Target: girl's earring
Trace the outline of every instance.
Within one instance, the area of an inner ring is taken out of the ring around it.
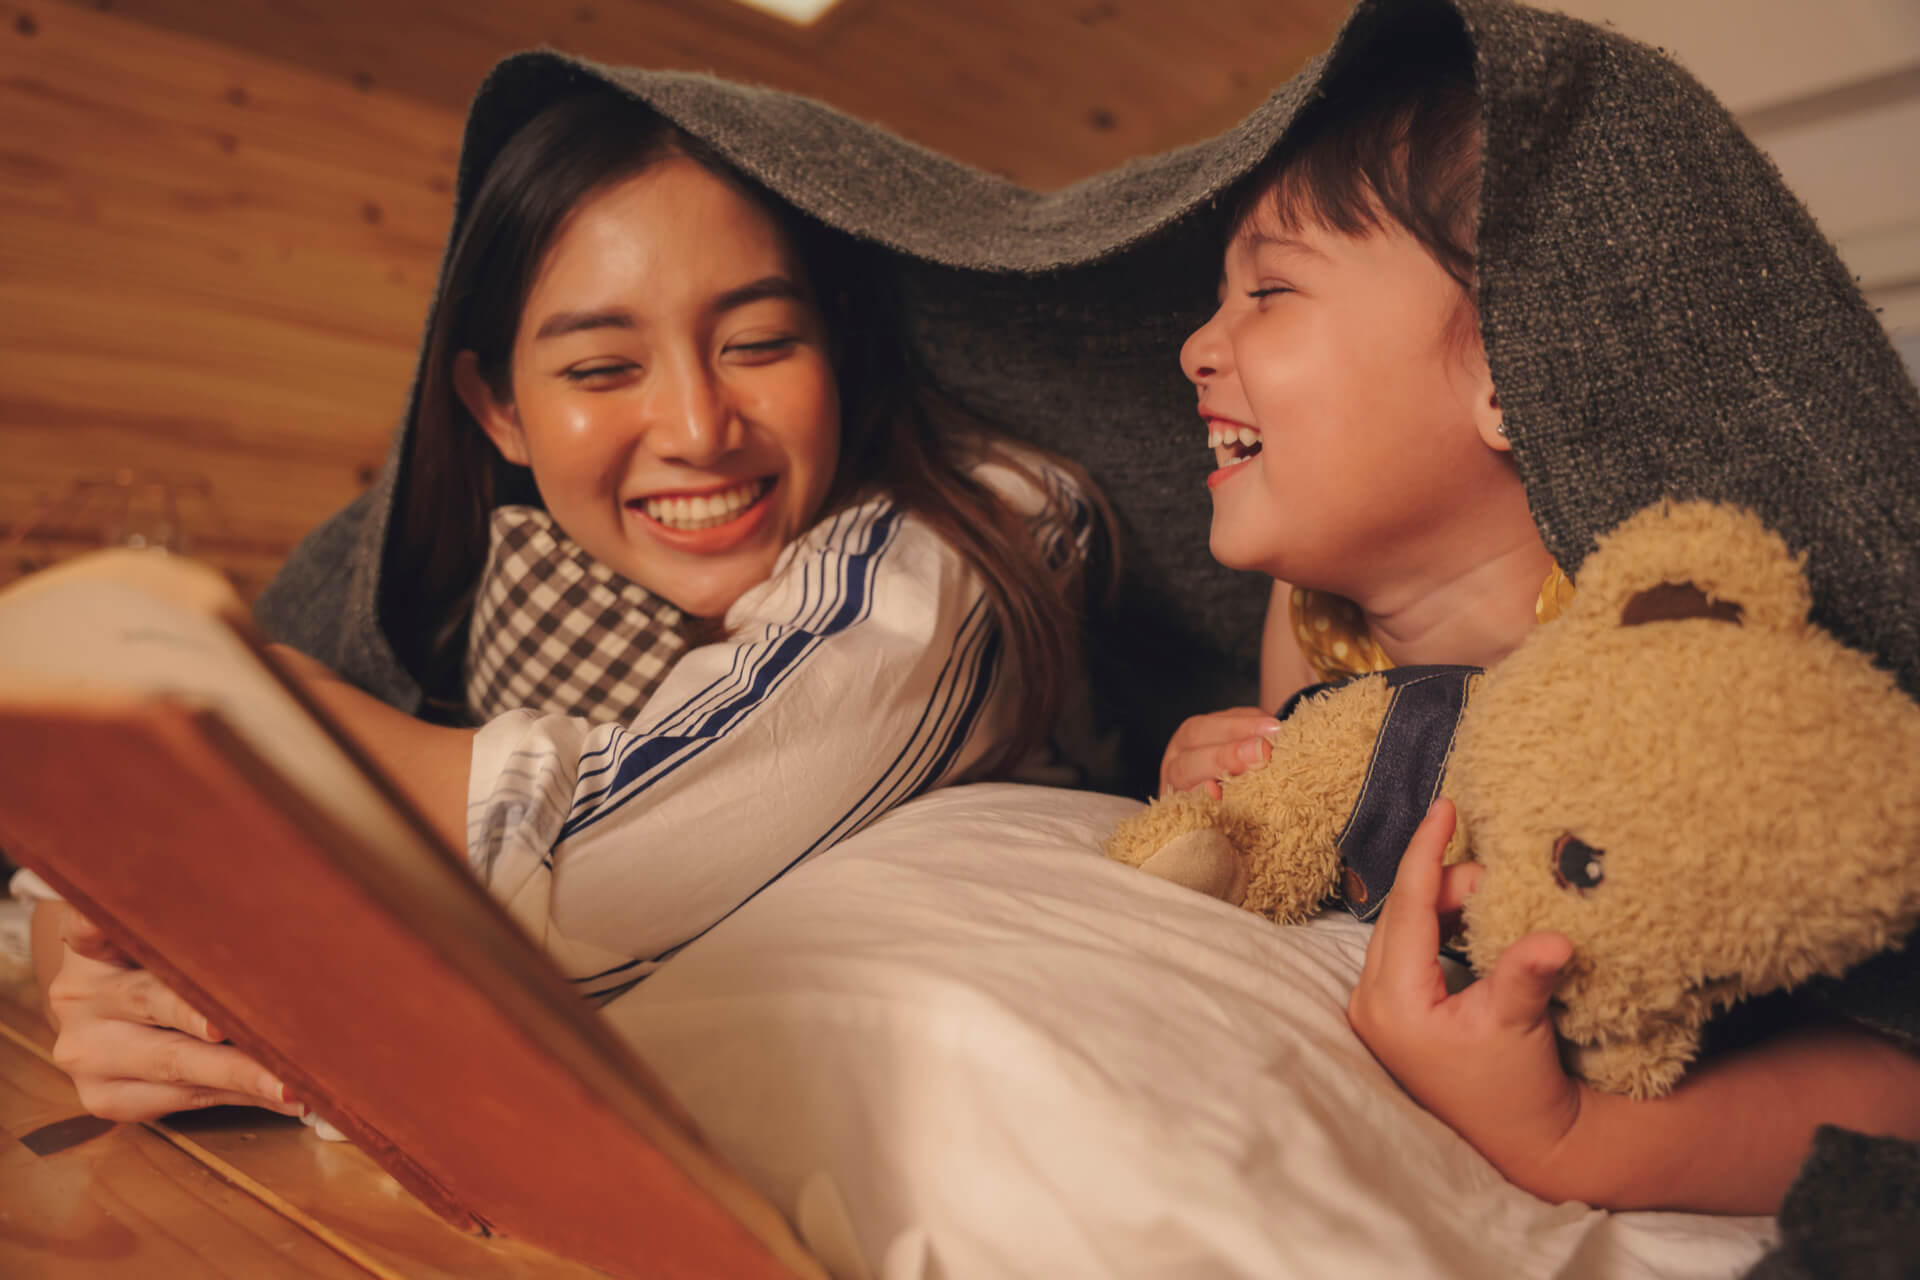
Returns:
[[[1498,436],[1504,439],[1508,437],[1508,431],[1503,421],[1502,423],[1496,425],[1495,429]]]

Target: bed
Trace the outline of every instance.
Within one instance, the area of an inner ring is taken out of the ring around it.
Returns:
[[[984,783],[935,793],[906,805],[787,876],[606,1010],[732,1162],[778,1205],[837,1276],[907,1280],[947,1277],[1730,1277],[1744,1272],[1773,1241],[1771,1219],[1607,1212],[1547,1204],[1510,1186],[1475,1151],[1404,1095],[1348,1030],[1343,1007],[1363,956],[1368,928],[1340,912],[1288,929],[1104,860],[1099,840],[1136,802],[1102,794]]]

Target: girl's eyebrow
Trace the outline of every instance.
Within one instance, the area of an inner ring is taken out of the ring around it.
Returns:
[[[1324,260],[1327,256],[1322,250],[1302,239],[1295,236],[1252,229],[1245,233],[1249,243],[1253,248],[1269,247],[1298,252]]]

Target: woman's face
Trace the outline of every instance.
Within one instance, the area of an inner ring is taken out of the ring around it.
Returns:
[[[562,226],[532,284],[511,355],[511,400],[497,401],[481,379],[471,353],[461,353],[455,371],[460,394],[507,460],[530,467],[550,514],[585,550],[610,568],[697,616],[719,617],[748,589],[767,579],[782,548],[814,521],[831,486],[839,450],[840,412],[828,337],[799,262],[771,217],[738,190],[692,160],[673,156],[586,199]]]

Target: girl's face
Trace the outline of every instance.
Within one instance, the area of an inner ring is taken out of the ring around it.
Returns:
[[[693,160],[673,156],[584,200],[563,225],[529,291],[511,356],[511,399],[495,400],[469,352],[458,357],[455,382],[463,399],[508,461],[530,467],[550,514],[585,550],[610,568],[697,616],[719,617],[747,590],[768,578],[783,547],[815,521],[832,483],[839,449],[840,411],[829,341],[800,264],[775,223],[753,201]]]
[[[1355,237],[1317,227],[1281,232],[1263,212],[1254,214],[1227,247],[1218,311],[1183,344],[1182,367],[1195,386],[1217,467],[1207,479],[1214,506],[1210,546],[1221,563],[1366,601],[1397,576],[1426,572],[1483,518],[1476,508],[1493,485],[1519,490],[1497,429],[1500,414],[1477,337],[1460,337],[1462,289],[1412,236],[1390,220],[1376,233]],[[1510,501],[1492,504],[1509,515]]]

